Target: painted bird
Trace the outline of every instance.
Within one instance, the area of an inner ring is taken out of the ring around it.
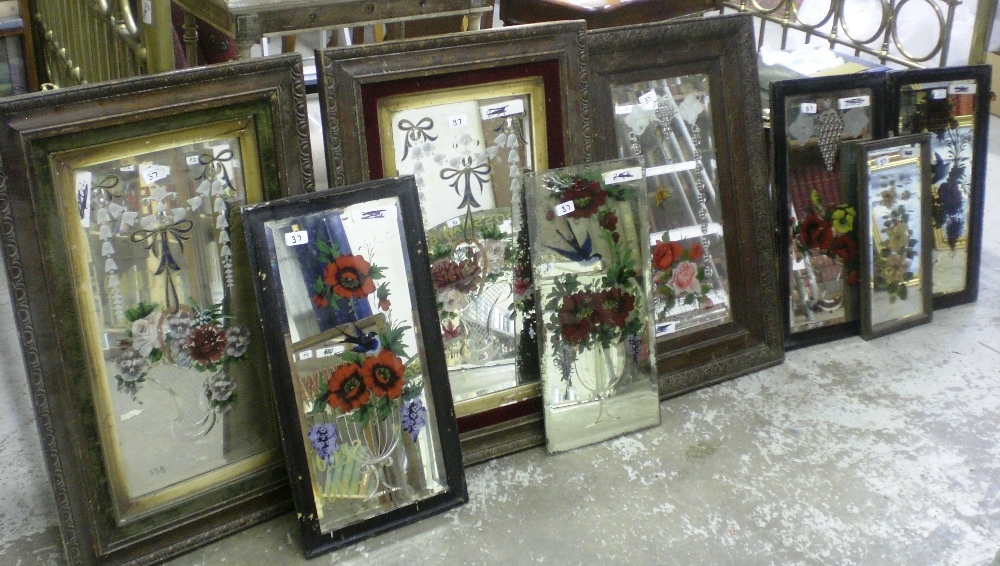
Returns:
[[[547,245],[545,246],[570,260],[578,262],[584,262],[601,258],[601,254],[597,253],[593,253],[593,245],[590,233],[588,231],[585,241],[581,245],[571,225],[567,222],[567,226],[571,237],[569,238],[556,228],[556,233],[570,246],[569,250]]]
[[[355,324],[353,324],[356,334],[355,336],[345,336],[344,341],[348,343],[354,344],[353,351],[359,353],[371,352],[377,350],[380,346],[380,342],[376,331],[366,333]]]

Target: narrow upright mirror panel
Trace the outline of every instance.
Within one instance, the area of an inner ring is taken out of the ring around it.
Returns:
[[[991,67],[987,65],[933,69],[925,69],[890,73],[890,94],[893,98],[895,113],[891,128],[901,135],[924,132],[930,133],[933,201],[931,208],[933,235],[932,257],[934,307],[941,308],[971,302],[977,298],[982,234],[990,99]]]
[[[869,339],[931,321],[932,311],[931,234],[930,143],[928,134],[918,134],[860,144],[855,149],[859,154],[859,171],[858,175],[862,221],[860,225],[863,261],[861,296],[862,338]]]
[[[525,184],[535,289],[540,307],[538,326],[547,445],[550,452],[565,451],[660,423],[654,349],[645,189],[641,159],[634,158],[525,174]],[[700,270],[692,260],[678,267],[676,282],[686,288],[696,285]]]
[[[458,504],[466,499],[455,422],[427,266],[412,176],[246,208],[255,268],[259,271],[258,298],[266,324],[266,337],[288,462],[306,554],[312,556]]]

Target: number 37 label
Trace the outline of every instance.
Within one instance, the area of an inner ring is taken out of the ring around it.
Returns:
[[[302,245],[309,242],[308,232],[304,231],[287,232],[284,236],[286,246],[291,247]]]

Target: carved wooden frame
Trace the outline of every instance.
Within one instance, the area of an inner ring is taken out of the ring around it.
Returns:
[[[460,34],[388,43],[372,46],[350,47],[317,51],[317,66],[329,186],[335,187],[381,177],[381,152],[377,122],[371,119],[378,95],[366,95],[365,91],[405,82],[410,91],[435,90],[526,76],[539,76],[555,86],[559,103],[548,102],[547,118],[550,122],[558,115],[562,128],[548,128],[548,166],[552,168],[591,161],[590,118],[587,83],[587,57],[584,22],[576,21],[493,29],[471,34]],[[502,406],[475,412],[460,419],[463,461],[468,465],[541,444],[544,440],[539,392],[534,392],[525,400],[521,394]],[[549,64],[554,69],[538,69]]]
[[[648,24],[588,31],[591,95],[594,118],[595,160],[618,158],[611,86],[680,76],[695,73],[709,75],[715,141],[718,152],[717,164],[730,280],[731,321],[674,338],[660,337],[657,342],[657,360],[661,399],[673,396],[783,362],[784,352],[776,271],[773,204],[769,196],[752,25],[750,16],[738,15],[676,22]]]
[[[59,259],[70,253],[54,235],[64,229],[44,186],[52,183],[37,173],[53,151],[159,135],[195,125],[245,116],[258,116],[265,123],[255,130],[260,159],[260,183],[265,199],[313,189],[301,59],[293,55],[53,91],[0,101],[0,210],[7,272],[41,440],[54,492],[66,558],[70,564],[157,563],[290,509],[291,502],[281,458],[224,486],[196,492],[125,526],[117,523],[105,482],[108,471],[103,461],[86,363],[79,363],[83,331],[73,285],[52,276],[60,272]]]

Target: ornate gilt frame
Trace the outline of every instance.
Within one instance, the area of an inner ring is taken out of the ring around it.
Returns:
[[[328,173],[331,188],[385,176],[377,109],[380,99],[404,92],[440,91],[540,75],[546,84],[546,164],[549,168],[591,161],[590,115],[587,86],[587,57],[584,22],[562,22],[487,30],[476,34],[461,34],[359,47],[350,47],[317,51],[320,92]],[[464,462],[468,465],[544,443],[538,384],[530,383],[457,404]]]
[[[191,492],[165,505],[115,511],[114,497],[106,485],[116,472],[108,468],[99,430],[107,424],[98,422],[101,380],[90,368],[101,353],[92,351],[86,313],[94,308],[80,301],[86,296],[78,279],[65,279],[79,267],[71,245],[72,218],[54,191],[68,184],[59,180],[60,155],[74,156],[70,168],[92,160],[146,154],[145,147],[129,141],[171,146],[215,139],[237,130],[246,142],[234,157],[244,163],[244,174],[260,178],[247,182],[247,198],[268,199],[313,189],[301,59],[296,55],[179,72],[103,84],[58,90],[0,102],[0,216],[5,240],[4,251],[18,327],[43,448],[53,486],[66,557],[70,564],[157,563],[289,509],[287,482],[280,452],[275,443],[275,458],[220,483],[190,487]],[[234,271],[237,283],[250,275],[235,252]],[[271,402],[265,395],[260,412],[269,414]],[[238,230],[238,217],[233,216],[231,230]],[[212,125],[227,124],[224,133]]]

